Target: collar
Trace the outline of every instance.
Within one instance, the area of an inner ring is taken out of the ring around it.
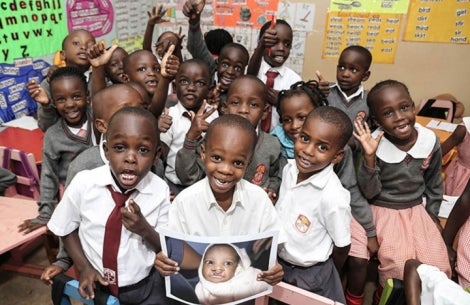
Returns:
[[[232,203],[230,207],[225,213],[231,213],[235,208],[237,206],[243,207],[244,206],[242,198],[243,188],[244,190],[243,184],[241,179],[235,186],[235,190],[233,196]],[[217,207],[221,209],[216,200],[210,186],[209,181],[207,177],[204,178],[205,201],[207,209],[209,210],[212,208],[217,208]]]
[[[378,158],[388,163],[399,163],[403,161],[407,155],[411,155],[414,159],[420,159],[427,158],[433,150],[435,143],[436,137],[433,131],[424,127],[417,122],[414,126],[418,133],[417,139],[415,143],[410,150],[406,152],[399,149],[392,143],[384,137],[382,137],[377,150],[376,155]],[[383,129],[379,128],[372,133],[372,137],[376,137],[379,132]]]
[[[331,85],[331,88],[336,87],[339,92],[343,95],[345,99],[349,102],[356,97],[361,96],[359,97],[364,98],[364,88],[362,84],[361,84],[356,92],[349,96],[343,91],[337,83],[335,83]]]
[[[100,186],[106,187],[107,185],[111,185],[116,192],[121,192],[115,181],[112,176],[110,166],[106,164],[100,167],[97,176],[101,178],[99,180],[96,184]],[[151,185],[151,174],[149,171],[136,186],[134,189],[138,191],[133,193],[151,194],[154,190],[152,190]],[[129,192],[130,190],[125,191]]]
[[[469,133],[470,131],[470,117],[465,117],[463,118],[462,119],[463,123]]]
[[[307,179],[297,184],[297,183],[292,187],[296,187],[304,185],[309,184],[315,187],[316,188],[323,189],[327,183],[328,179],[329,181],[329,177],[333,171],[333,164],[330,164],[327,166],[319,172],[311,176]],[[297,181],[297,177],[299,172],[296,164],[296,160],[294,159],[289,159],[288,162],[293,168],[290,172],[291,177],[293,181]]]
[[[183,117],[183,113],[188,112],[189,112],[179,100],[175,105],[174,107],[176,107],[176,108],[180,114],[180,115],[178,116]]]
[[[278,67],[273,67],[271,66],[262,58],[260,69],[259,71],[264,75],[266,75],[266,72],[269,70],[273,71],[277,71],[282,78],[285,74],[286,74],[287,70],[286,66],[283,64],[282,66]]]

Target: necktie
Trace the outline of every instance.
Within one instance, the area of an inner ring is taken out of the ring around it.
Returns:
[[[118,279],[117,260],[122,228],[122,215],[120,209],[122,208],[132,192],[124,194],[114,191],[111,185],[107,186],[115,203],[115,206],[108,218],[106,224],[103,245],[103,268],[104,277],[109,283],[108,287],[112,295],[118,296]]]
[[[269,105],[267,110],[267,114],[265,120],[264,118],[261,122],[260,128],[264,131],[268,133],[270,132],[272,115],[272,107],[273,106]],[[271,88],[273,88],[275,78],[279,75],[279,71],[267,71],[266,74],[267,78],[266,83],[266,87]]]
[[[84,138],[87,136],[87,130],[82,128],[78,131],[77,136]]]

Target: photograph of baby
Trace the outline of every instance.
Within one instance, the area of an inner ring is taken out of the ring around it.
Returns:
[[[275,262],[277,250],[277,232],[268,233],[239,237],[212,237],[204,238],[184,235],[160,229],[160,236],[162,240],[163,251],[168,257],[177,259],[184,256],[194,258],[197,262],[197,270],[181,269],[179,273],[165,278],[168,296],[187,304],[202,304],[206,305],[219,304],[239,304],[272,292],[272,286],[263,281],[257,280],[257,275],[263,270],[268,270]]]

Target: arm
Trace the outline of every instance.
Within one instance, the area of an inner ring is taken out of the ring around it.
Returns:
[[[420,305],[421,303],[420,294],[421,296],[421,280],[417,271],[418,266],[422,263],[414,259],[410,259],[406,261],[404,269],[404,280],[405,290],[406,304],[411,305]]]
[[[463,140],[465,136],[467,131],[465,126],[463,125],[458,125],[457,127],[451,135],[441,144],[442,154],[444,156],[454,147],[461,143]]]
[[[269,175],[269,181],[267,189],[269,196],[274,203],[277,199],[277,195],[281,182],[281,177],[280,162],[281,156],[280,149],[281,151],[280,145],[277,139],[275,141],[276,146],[272,145],[272,152],[270,160]]]
[[[440,227],[440,223],[437,217],[443,197],[443,192],[442,169],[442,153],[440,147],[439,141],[436,136],[436,143],[432,153],[428,168],[424,172],[425,189],[424,194],[426,198],[426,209],[432,218]]]
[[[198,268],[201,260],[201,255],[197,253],[194,249],[187,244],[187,243],[180,240],[173,239],[169,239],[167,242],[168,255],[172,258],[171,259],[161,251],[157,255],[155,260],[154,265],[161,275],[164,276],[172,275],[178,272],[181,268],[187,270],[193,270]]]
[[[349,253],[350,245],[348,245],[344,247],[340,247],[334,246],[332,254],[332,258],[335,266],[339,274],[340,273],[341,275],[341,271],[344,265]]]
[[[247,74],[250,75],[257,76],[261,65],[261,61],[266,50],[267,49],[273,46],[277,43],[278,38],[277,37],[277,33],[275,29],[268,28],[265,32],[259,41],[257,46],[254,51],[249,61],[247,69]]]
[[[147,13],[149,18],[144,35],[143,42],[143,46],[142,48],[149,51],[153,53],[152,46],[152,39],[155,25],[167,21],[162,19],[167,10],[163,8],[163,5],[155,5],[150,12],[148,11]]]
[[[188,186],[193,184],[203,178],[205,175],[204,167],[200,157],[200,153],[199,151],[202,141],[194,140],[196,141],[191,140],[186,137],[182,148],[177,152],[175,164],[176,173],[182,184]]]
[[[105,65],[107,65],[114,51],[118,46],[116,45],[111,46],[109,49],[106,49],[104,42],[98,42],[90,48],[87,52],[92,69],[90,84],[91,88],[91,96],[94,96],[97,92],[106,87],[106,78]]]
[[[40,85],[33,81],[28,84],[28,90],[31,96],[38,104],[37,118],[38,122],[38,127],[44,132],[51,126],[59,119],[59,115],[53,105],[53,102],[50,93],[50,88],[48,80],[44,79]]]

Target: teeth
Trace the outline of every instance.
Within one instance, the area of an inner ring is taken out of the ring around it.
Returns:
[[[277,56],[273,57],[273,60],[277,62],[283,62],[284,61],[284,57],[282,56]]]
[[[135,175],[131,174],[121,174],[121,176],[123,179],[124,180],[130,180],[134,179]]]
[[[217,183],[223,185],[229,183],[226,181],[222,180],[215,178],[217,179],[215,179]]]

